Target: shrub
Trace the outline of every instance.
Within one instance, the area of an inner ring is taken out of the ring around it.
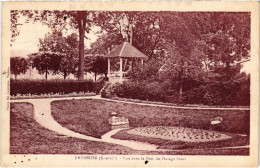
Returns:
[[[22,95],[25,94],[37,95],[46,94],[57,94],[55,93],[67,94],[75,92],[77,93],[82,92],[99,92],[99,91],[103,86],[103,82],[95,82],[88,80],[79,81],[75,80],[11,80],[10,85],[10,95],[14,96],[18,94]]]
[[[204,97],[205,95],[205,86],[201,85],[203,86],[196,87],[186,91],[185,93],[184,91],[184,98],[185,96],[184,102],[188,104],[206,104],[205,101]]]
[[[143,81],[139,82],[135,81],[130,81],[126,82],[122,83],[124,84],[114,86],[114,87],[112,90],[113,94],[119,97],[129,98],[136,99],[146,100],[155,101],[163,101],[165,100],[166,92],[164,88],[164,85],[160,84],[160,82],[156,81],[151,81],[153,82],[147,81]]]

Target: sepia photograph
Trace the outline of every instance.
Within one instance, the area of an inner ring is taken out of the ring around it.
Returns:
[[[252,142],[258,143],[258,133],[257,119],[258,104],[253,103],[252,94],[259,96],[257,90],[252,89],[252,78],[255,67],[259,71],[258,63],[254,64],[260,55],[252,55],[256,50],[252,46],[253,17],[251,10],[213,11],[208,10],[200,11],[190,10],[186,11],[162,10],[141,10],[137,8],[115,10],[116,3],[106,10],[87,8],[74,8],[73,4],[67,5],[72,9],[21,7],[18,2],[9,5],[7,25],[2,25],[2,30],[9,32],[7,40],[2,40],[6,46],[3,57],[7,60],[6,69],[1,69],[6,86],[4,99],[5,111],[6,121],[2,123],[2,134],[7,133],[4,150],[7,155],[13,159],[5,165],[22,166],[30,165],[30,161],[36,162],[43,156],[70,156],[70,159],[88,161],[121,161],[123,165],[128,165],[126,161],[136,161],[145,166],[152,166],[152,162],[167,162],[167,165],[187,161],[189,157],[225,157],[251,158],[253,149]],[[202,162],[199,166],[209,166]],[[256,130],[252,131],[253,123]],[[15,159],[16,156],[24,159]]]

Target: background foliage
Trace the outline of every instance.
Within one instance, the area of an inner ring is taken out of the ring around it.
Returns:
[[[80,79],[83,79],[85,72],[92,72],[96,74],[106,74],[106,61],[100,58],[84,57],[85,53],[97,56],[105,55],[118,45],[125,41],[129,42],[135,47],[149,57],[143,68],[136,64],[130,75],[131,81],[115,88],[115,95],[141,99],[149,99],[159,101],[168,101],[176,103],[187,103],[223,105],[250,105],[250,75],[241,72],[242,65],[238,62],[250,59],[250,13],[246,12],[139,12],[135,11],[131,12],[125,11],[120,12],[106,11],[21,11],[11,11],[11,20],[12,42],[19,34],[19,16],[26,16],[28,22],[40,22],[48,26],[53,29],[53,33],[40,40],[39,53],[32,60],[32,65],[36,67],[40,73],[45,73],[46,77],[50,73],[62,73],[65,79],[67,75],[72,73]],[[84,40],[93,26],[99,27],[98,38],[91,46],[91,50],[86,51],[84,47]],[[64,36],[61,32],[75,29],[77,32],[68,36]]]

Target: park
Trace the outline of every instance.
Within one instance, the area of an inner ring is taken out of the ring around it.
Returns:
[[[11,78],[10,83],[10,154],[71,154],[166,155],[249,155],[250,129],[250,74],[246,68],[250,58],[250,14],[246,12],[160,12],[66,11],[44,11],[12,10],[11,15],[12,49],[10,63]],[[15,52],[15,48],[18,44],[19,38],[23,38],[22,26],[30,23],[37,24],[47,30],[45,35],[36,39],[35,46],[37,50],[28,52],[22,56]]]

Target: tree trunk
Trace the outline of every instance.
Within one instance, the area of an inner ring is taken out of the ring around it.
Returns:
[[[45,78],[47,81],[48,70],[46,69],[45,74]]]
[[[181,68],[180,66],[181,71],[179,73],[179,103],[182,103],[183,95],[183,83],[182,79],[183,73],[183,67],[184,63],[185,62],[181,61]]]
[[[230,67],[230,63],[228,62],[226,62],[226,69],[229,69]]]
[[[67,75],[65,72],[64,75],[63,74],[64,77],[64,81],[66,79]]]
[[[97,72],[96,74],[95,72],[95,82],[96,80]]]
[[[183,92],[182,88],[183,90],[182,85],[182,79],[180,79],[179,93],[180,97],[181,98],[182,98]]]
[[[79,38],[79,61],[78,78],[79,80],[83,80],[84,78],[84,37],[86,25],[86,14],[87,16],[86,12],[82,11],[79,11],[77,12],[78,16],[78,22]]]
[[[15,81],[17,78],[17,74],[15,74]]]
[[[130,40],[131,41],[129,41],[132,46],[133,31],[132,28],[133,30],[132,24],[131,22],[129,26],[130,32],[130,38],[129,36]]]

